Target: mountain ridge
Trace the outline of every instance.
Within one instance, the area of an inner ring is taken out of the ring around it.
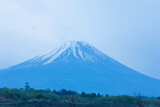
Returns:
[[[0,74],[0,82],[2,86],[17,88],[23,87],[24,82],[28,82],[35,88],[49,88],[54,89],[52,88],[59,89],[64,88],[78,91],[95,92],[99,92],[104,94],[107,93],[114,95],[121,94],[125,94],[130,95],[136,92],[140,92],[145,95],[151,95],[149,96],[160,94],[159,89],[160,91],[160,86],[157,86],[160,84],[160,80],[155,79],[133,70],[115,60],[101,52],[91,45],[85,42],[79,41],[71,41],[65,43],[61,46],[50,52],[41,56],[36,57],[23,63],[19,64],[8,69],[2,70]]]

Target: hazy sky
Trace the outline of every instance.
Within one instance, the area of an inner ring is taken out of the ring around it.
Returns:
[[[160,0],[0,0],[0,69],[2,69],[19,63],[34,57],[58,46],[64,42],[68,40],[83,40],[93,45],[98,49],[105,53],[111,57],[128,66],[138,71],[150,76],[160,79]]]

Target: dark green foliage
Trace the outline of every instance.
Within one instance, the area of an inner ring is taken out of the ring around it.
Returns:
[[[54,90],[46,89],[45,90],[41,89],[36,89],[30,88],[29,84],[26,84],[26,85],[25,89],[15,89],[17,88],[12,89],[4,88],[0,88],[0,107],[160,107],[160,102],[159,97],[155,98],[150,98],[144,97],[139,94],[135,95],[135,97],[125,95],[117,96],[108,96],[108,94],[107,94],[104,96],[103,96],[99,93],[89,93],[81,92],[83,93],[78,93],[74,91],[63,89],[58,91]]]
[[[157,97],[157,99],[160,99],[160,97]]]

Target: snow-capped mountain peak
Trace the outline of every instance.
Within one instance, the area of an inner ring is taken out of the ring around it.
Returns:
[[[59,61],[61,60],[65,60],[67,58],[72,56],[73,57],[81,61],[89,61],[93,62],[97,60],[99,58],[104,58],[105,56],[105,55],[94,47],[89,44],[89,43],[82,41],[68,41],[66,42],[61,46],[57,48],[46,54],[39,57],[37,57],[30,61],[35,62],[42,62],[44,66],[45,65],[51,63],[56,60],[59,59]]]

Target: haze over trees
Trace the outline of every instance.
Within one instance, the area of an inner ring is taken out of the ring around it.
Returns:
[[[64,89],[59,90],[41,89],[36,89],[30,88],[29,83],[27,83],[26,82],[24,90],[23,88],[18,89],[14,88],[13,89],[5,88],[0,88],[0,107],[160,107],[160,99],[159,97],[151,98],[143,96],[139,93],[135,93],[135,96],[122,95],[118,96],[109,96],[108,94],[104,95],[102,95],[99,93],[88,93],[84,92],[78,93],[75,91],[68,90]]]

